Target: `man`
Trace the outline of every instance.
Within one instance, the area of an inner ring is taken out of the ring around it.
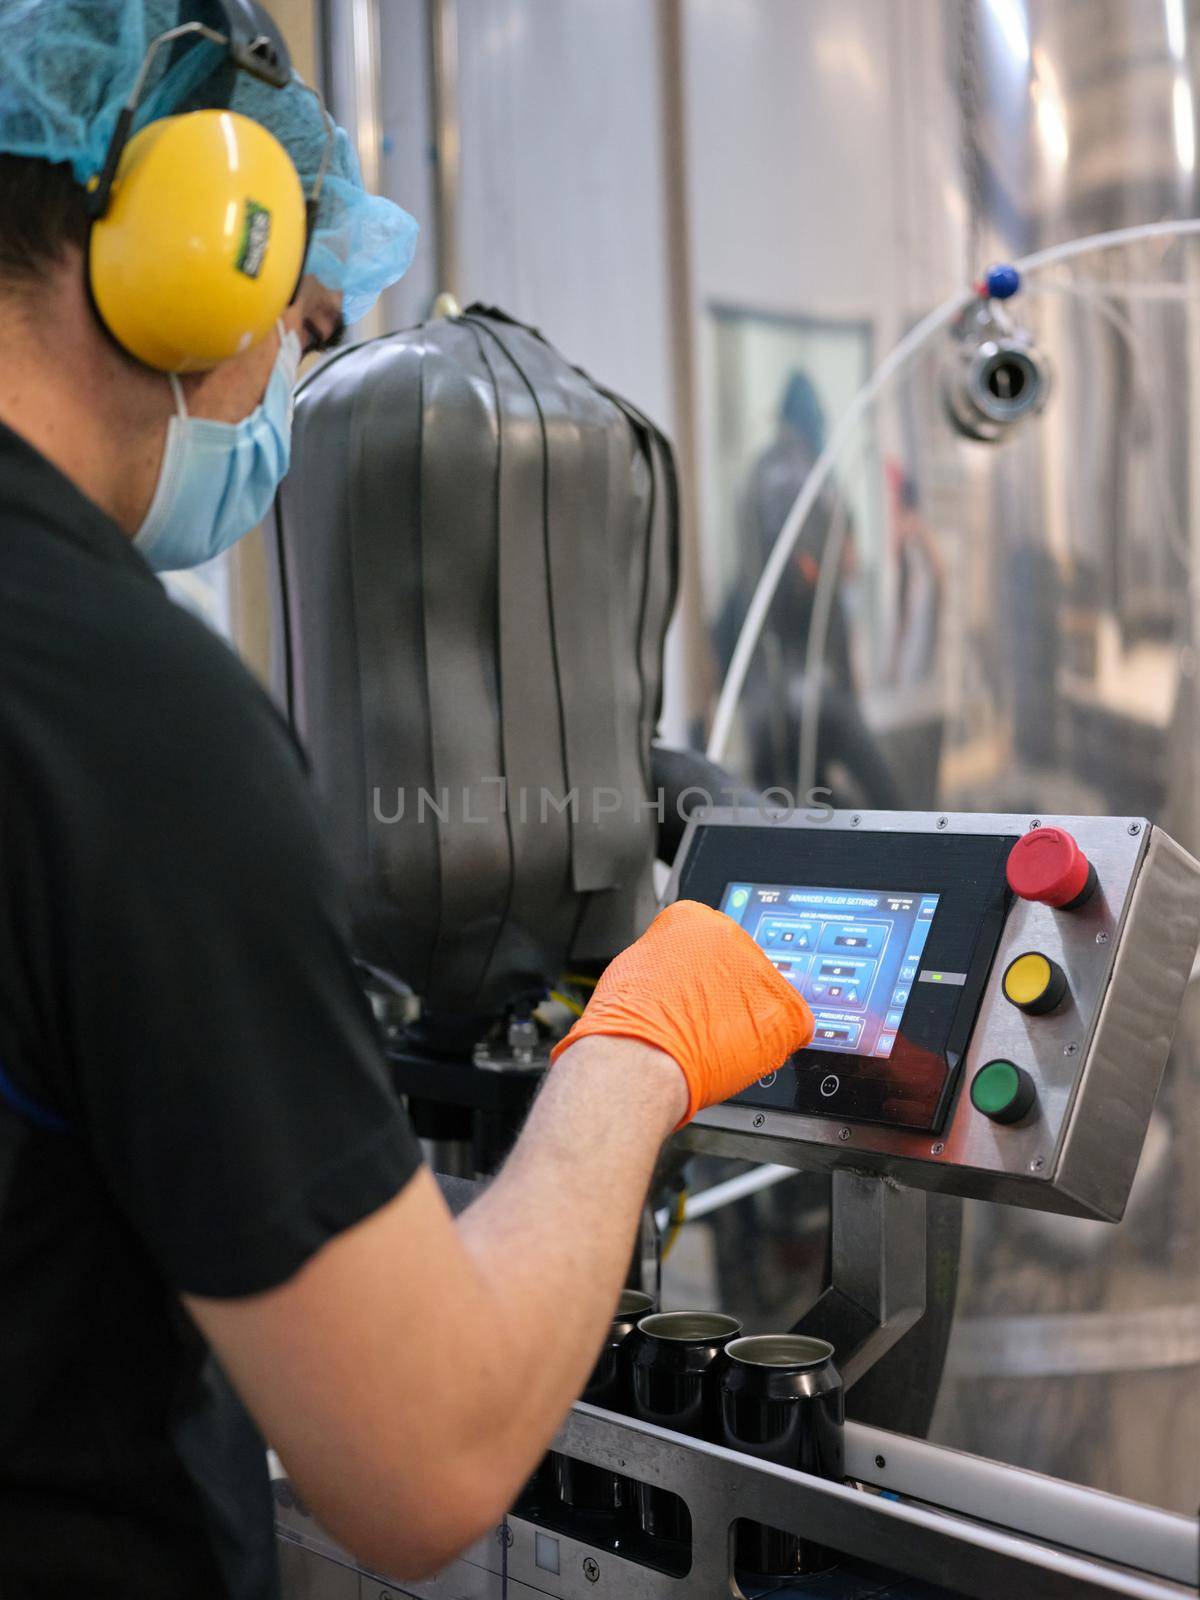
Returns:
[[[556,1064],[509,1162],[487,1194],[454,1223],[393,1095],[345,939],[341,898],[297,753],[273,708],[225,646],[167,600],[147,560],[197,561],[254,518],[250,501],[181,496],[178,436],[199,419],[217,472],[275,411],[296,341],[316,348],[392,276],[401,250],[369,285],[370,253],[352,223],[360,195],[344,153],[334,214],[319,214],[307,272],[278,329],[245,353],[175,384],[123,352],[102,327],[84,281],[86,144],[98,115],[130,89],[105,52],[113,39],[144,40],[180,10],[157,0],[7,0],[0,21],[0,717],[0,1594],[3,1600],[264,1600],[278,1593],[263,1439],[269,1439],[327,1529],[376,1568],[414,1577],[436,1569],[504,1512],[582,1386],[622,1283],[658,1146],[681,1121],[775,1066],[812,1028],[807,1009],[739,927],[705,907],[673,906],[609,971]],[[309,180],[301,133],[291,123],[284,141]]]
[[[762,790],[775,785],[796,786],[798,775],[834,797],[834,804],[903,809],[904,799],[862,714],[853,667],[850,630],[838,582],[823,625],[817,669],[820,683],[813,702],[818,721],[815,774],[801,774],[801,728],[808,711],[810,637],[816,624],[819,578],[840,517],[850,515],[834,486],[826,485],[811,509],[767,615],[759,648],[744,694],[755,784]],[[742,570],[720,618],[717,637],[727,664],[759,577],[799,494],[826,445],[825,413],[812,378],[800,368],[790,374],[781,399],[776,436],[754,463],[740,501],[738,539]],[[840,542],[839,575],[850,578],[853,570],[853,528]]]

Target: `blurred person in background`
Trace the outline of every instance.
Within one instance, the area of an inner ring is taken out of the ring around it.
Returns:
[[[903,805],[898,788],[864,720],[858,698],[848,621],[841,590],[854,571],[854,530],[845,498],[831,478],[821,490],[801,530],[768,611],[743,692],[751,776],[760,789],[778,785],[792,792],[798,788],[805,683],[820,575],[842,518],[841,560],[816,670],[820,678],[815,784],[832,792],[833,803],[895,808]],[[726,671],[753,592],[792,507],[825,446],[827,420],[812,377],[799,368],[791,373],[781,398],[776,436],[751,467],[740,501],[738,528],[739,575],[716,623],[716,648]]]

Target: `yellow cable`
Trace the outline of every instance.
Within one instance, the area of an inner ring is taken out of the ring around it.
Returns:
[[[671,1220],[671,1229],[661,1255],[661,1261],[665,1262],[672,1250],[679,1236],[686,1218],[687,1191],[685,1187],[678,1192]]]
[[[592,989],[596,987],[598,980],[584,975],[567,973],[563,975],[561,981],[579,988]]]
[[[550,998],[569,1010],[577,1017],[583,1017],[583,1008],[576,1001],[558,990],[550,990]]]

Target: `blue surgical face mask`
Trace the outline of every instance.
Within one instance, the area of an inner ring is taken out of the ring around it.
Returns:
[[[258,525],[266,514],[289,465],[294,394],[301,354],[299,336],[279,325],[280,348],[261,404],[238,424],[189,417],[179,378],[169,374],[179,414],[170,421],[156,491],[133,544],[155,571],[176,571],[197,566],[222,553]]]

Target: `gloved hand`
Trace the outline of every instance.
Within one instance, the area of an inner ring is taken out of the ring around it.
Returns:
[[[583,1015],[552,1051],[553,1061],[576,1040],[592,1034],[635,1038],[669,1053],[683,1071],[689,1094],[685,1123],[701,1108],[719,1103],[751,1085],[812,1039],[815,1024],[809,1007],[744,930],[724,914],[691,900],[667,905],[641,937],[607,966]]]

